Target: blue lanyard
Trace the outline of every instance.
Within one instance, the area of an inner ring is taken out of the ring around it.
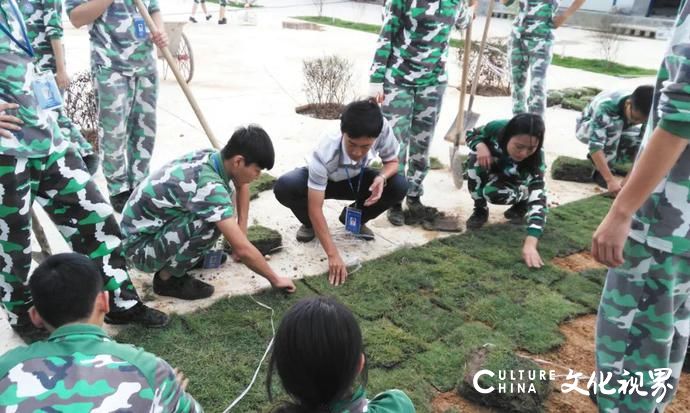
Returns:
[[[18,10],[14,0],[9,0],[9,3],[12,9],[14,16],[19,23],[24,41],[23,45],[19,40],[15,38],[11,32],[9,21],[3,10],[3,14],[8,24],[7,28],[2,24],[0,24],[0,31],[4,32],[13,42],[31,57],[34,58],[34,52],[30,42],[26,31],[26,27],[23,19]]]
[[[364,173],[364,165],[362,165],[360,172],[358,185],[357,186],[357,190],[355,191],[350,178],[348,168],[349,167],[345,166],[345,171],[347,176],[347,180],[350,187],[354,195],[356,200],[359,194],[360,188],[361,186]]]

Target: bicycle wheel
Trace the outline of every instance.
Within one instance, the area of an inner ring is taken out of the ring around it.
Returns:
[[[194,73],[194,65],[193,54],[190,43],[187,37],[184,33],[181,33],[181,38],[176,55],[177,64],[179,69],[188,84],[191,81]]]

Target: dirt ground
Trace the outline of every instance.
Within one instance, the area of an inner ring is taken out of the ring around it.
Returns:
[[[564,257],[558,257],[553,259],[554,264],[560,267],[573,272],[580,272],[591,269],[605,268],[604,266],[596,262],[588,251],[577,253]]]

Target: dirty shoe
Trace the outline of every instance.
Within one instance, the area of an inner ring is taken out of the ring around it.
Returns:
[[[105,317],[105,322],[109,324],[119,325],[124,324],[137,324],[146,327],[162,327],[168,324],[169,318],[166,314],[153,308],[149,307],[142,303],[138,303],[133,307],[125,311],[109,312]]]
[[[512,223],[517,224],[521,224],[528,209],[527,201],[523,201],[512,205],[511,207],[504,212],[504,217],[508,219]]]
[[[405,217],[402,208],[402,204],[398,204],[392,206],[387,212],[387,217],[390,223],[395,226],[400,226],[404,225],[405,221]]]
[[[314,239],[315,235],[314,231],[312,227],[308,227],[304,225],[301,225],[296,234],[296,238],[298,242],[306,243]]]
[[[405,224],[412,225],[420,224],[428,220],[433,220],[439,213],[437,208],[426,206],[422,204],[419,198],[407,197],[407,210],[405,214]]]
[[[488,220],[488,207],[475,206],[472,214],[467,221],[466,224],[467,229],[475,230],[476,229],[480,229]]]

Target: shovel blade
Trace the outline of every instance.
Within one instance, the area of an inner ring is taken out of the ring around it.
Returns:
[[[463,158],[460,152],[456,147],[453,152],[450,167],[454,185],[458,189],[462,189],[464,183],[464,179],[463,174],[464,174],[463,165]]]
[[[465,112],[464,115],[464,128],[466,131],[474,128],[476,125],[480,115],[477,113],[471,111],[469,112]]]

